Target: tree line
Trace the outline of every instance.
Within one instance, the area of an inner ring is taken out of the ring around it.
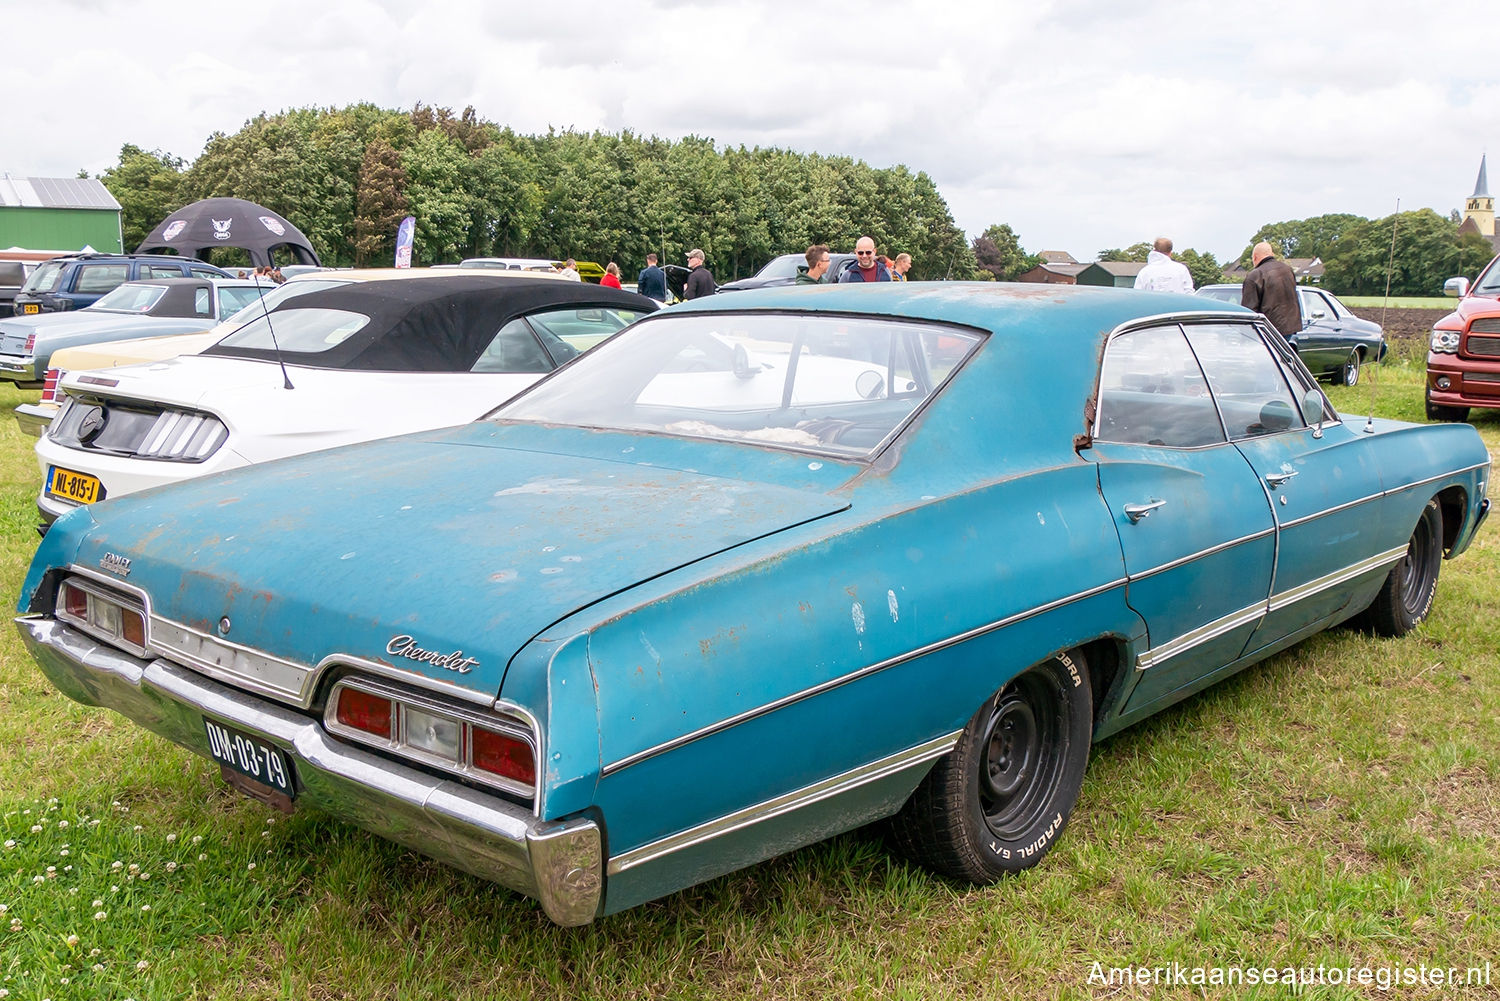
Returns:
[[[701,247],[720,282],[751,274],[774,256],[822,242],[841,250],[868,234],[883,254],[911,253],[913,279],[975,278],[974,255],[930,176],[902,165],[878,169],[856,159],[775,148],[724,147],[697,135],[674,141],[632,133],[556,131],[526,136],[480,118],[471,106],[460,113],[419,104],[407,113],[361,104],[340,108],[306,108],[256,116],[235,133],[215,132],[193,162],[128,144],[100,179],[121,204],[124,244],[131,249],[175,209],[204,197],[245,197],[277,212],[300,227],[326,265],[388,265],[393,259],[396,228],[405,215],[415,215],[414,264],[451,263],[474,255],[617,261],[628,272],[643,265],[647,251],[679,264],[689,248]]]

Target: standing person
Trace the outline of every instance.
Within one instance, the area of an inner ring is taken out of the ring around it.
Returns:
[[[601,278],[599,285],[620,289],[622,285],[620,278],[620,270],[618,265],[612,261],[607,263],[604,274]]]
[[[806,264],[798,267],[793,284],[798,285],[810,285],[819,284],[829,268],[831,261],[831,254],[829,248],[825,245],[817,244],[809,247],[806,252]]]
[[[893,281],[907,281],[907,273],[910,269],[912,264],[911,254],[903,253],[898,254],[891,269],[891,276]]]
[[[1252,248],[1252,270],[1243,283],[1241,304],[1265,315],[1282,335],[1289,340],[1301,330],[1301,313],[1294,272],[1288,265],[1276,258],[1270,243],[1262,241]]]
[[[640,294],[662,303],[667,302],[667,289],[665,275],[658,265],[658,259],[656,253],[648,253],[645,258],[647,266],[639,272],[637,287]]]
[[[570,257],[565,262],[564,266],[559,273],[564,278],[575,281],[583,281],[576,268],[576,260]]]
[[[1189,270],[1181,262],[1173,260],[1171,256],[1173,245],[1171,240],[1163,236],[1156,239],[1153,250],[1148,253],[1147,263],[1135,279],[1134,288],[1144,290],[1192,293],[1194,288]]]
[[[892,280],[889,273],[876,257],[874,240],[867,235],[857,240],[855,251],[856,266],[845,269],[839,278],[839,283],[874,282],[888,282]]]
[[[686,253],[686,261],[691,270],[686,282],[683,298],[688,300],[713,294],[718,290],[712,274],[704,264],[705,255],[701,249],[695,248]]]

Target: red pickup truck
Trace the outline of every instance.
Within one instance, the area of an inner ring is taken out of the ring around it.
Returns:
[[[1450,278],[1444,285],[1445,293],[1459,297],[1457,308],[1434,324],[1427,359],[1426,412],[1430,420],[1465,421],[1472,407],[1500,409],[1500,255],[1486,266],[1472,286],[1465,277]]]

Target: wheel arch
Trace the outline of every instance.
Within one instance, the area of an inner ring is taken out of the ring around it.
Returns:
[[[1451,551],[1458,541],[1459,534],[1463,527],[1468,509],[1468,492],[1463,486],[1454,485],[1446,488],[1438,493],[1434,499],[1437,501],[1442,519],[1442,547],[1446,558],[1451,555]]]

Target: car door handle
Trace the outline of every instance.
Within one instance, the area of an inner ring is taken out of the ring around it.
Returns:
[[[1277,488],[1284,484],[1292,478],[1299,474],[1294,470],[1266,474],[1265,479],[1271,488]]]
[[[1165,505],[1166,500],[1154,500],[1143,504],[1128,504],[1124,506],[1124,512],[1133,525],[1138,523],[1153,511]]]

